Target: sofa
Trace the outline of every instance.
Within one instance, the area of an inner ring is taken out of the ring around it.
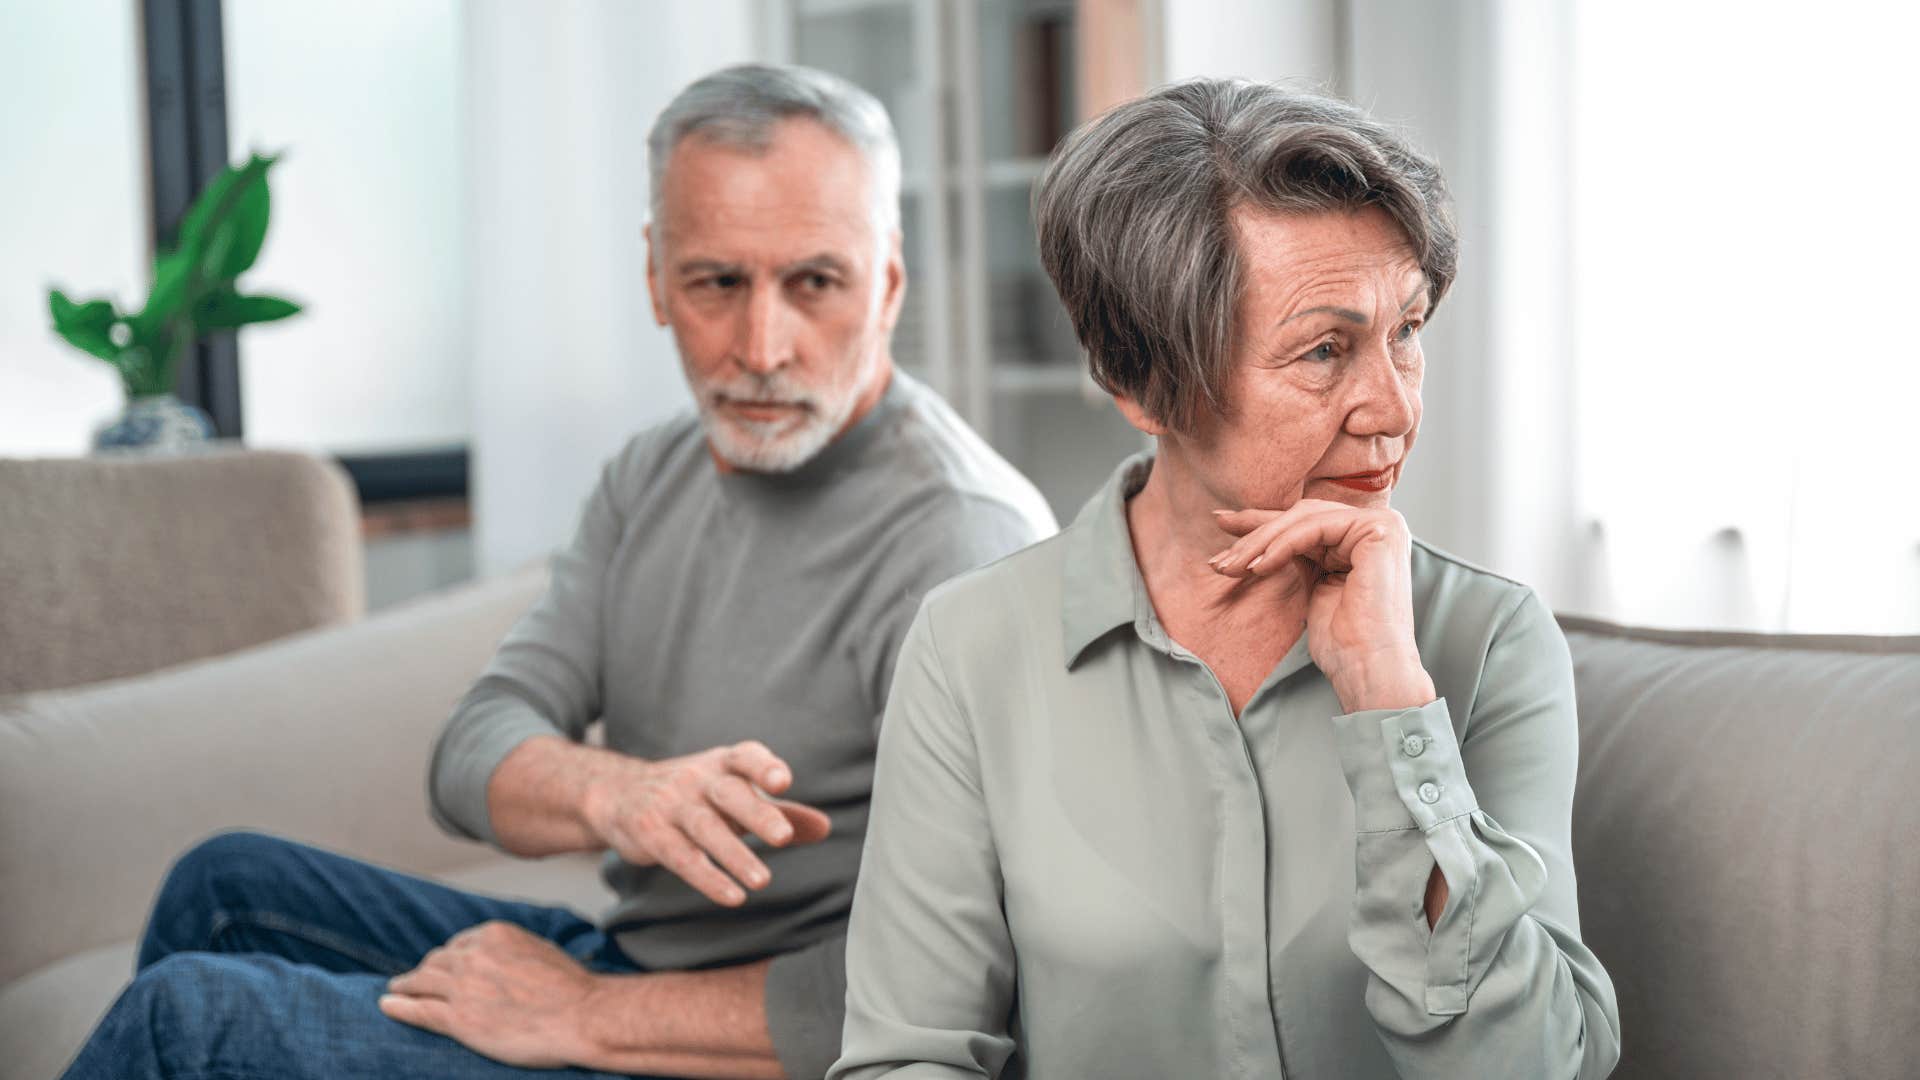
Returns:
[[[1639,630],[1563,615],[1578,684],[1582,754],[1573,825],[1585,937],[1609,969],[1619,993],[1625,1048],[1619,1078],[1761,1078],[1890,1080],[1920,1075],[1920,663],[1920,637],[1816,637]],[[443,836],[428,822],[424,786],[427,755],[437,727],[515,617],[540,593],[544,574],[535,567],[360,618],[332,619],[240,649],[142,674],[0,699],[0,1080],[45,1080],[56,1074],[128,976],[143,914],[170,860],[204,835],[235,826],[269,831],[466,887],[569,906],[595,916],[609,901],[587,856],[521,862]],[[0,540],[32,543],[0,524]],[[0,606],[15,601],[0,576]]]
[[[568,906],[594,917],[611,901],[590,855],[523,861],[442,834],[428,818],[424,781],[432,738],[507,629],[545,587],[540,566],[362,617],[358,506],[351,483],[338,467],[303,454],[219,450],[152,460],[0,461],[0,653],[8,689],[0,689],[0,1080],[48,1080],[58,1074],[129,976],[144,915],[170,862],[199,839],[233,827],[273,832],[479,891]],[[25,649],[37,623],[50,629]]]

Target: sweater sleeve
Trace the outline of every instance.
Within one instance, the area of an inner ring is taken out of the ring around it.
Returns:
[[[601,710],[602,627],[600,602],[604,577],[623,533],[624,519],[617,496],[621,456],[607,465],[586,504],[572,540],[552,557],[548,590],[512,628],[478,680],[455,708],[438,736],[429,765],[429,802],[435,822],[452,834],[497,845],[487,807],[487,787],[494,770],[523,740],[548,733],[579,741]]]
[[[1463,1076],[1526,1076],[1554,1080],[1596,1080],[1609,1074],[1621,1053],[1618,1012],[1610,977],[1581,939],[1571,852],[1571,811],[1578,745],[1572,665],[1565,641],[1545,604],[1529,590],[1522,594],[1492,638],[1464,741],[1457,740],[1445,697],[1414,709],[1363,711],[1334,717],[1341,758],[1356,810],[1356,894],[1348,935],[1353,951],[1371,972],[1364,1001],[1400,1075],[1411,1080]],[[1446,907],[1430,932],[1422,906],[1427,878],[1436,864],[1449,885]]]
[[[844,1019],[844,1002],[846,991],[845,932],[774,958],[768,969],[765,991],[765,1007],[769,1032],[777,1058],[789,1080],[820,1080],[838,1056]]]

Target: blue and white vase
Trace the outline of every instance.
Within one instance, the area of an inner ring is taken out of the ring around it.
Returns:
[[[214,435],[214,428],[209,416],[199,408],[182,402],[171,393],[133,398],[118,419],[95,430],[93,445],[96,452],[164,452],[191,448],[203,443]]]

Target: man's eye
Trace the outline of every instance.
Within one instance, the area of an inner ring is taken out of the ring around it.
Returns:
[[[799,283],[804,290],[810,292],[824,292],[835,284],[834,280],[826,274],[820,273],[808,273],[801,277]]]
[[[1308,360],[1316,362],[1330,362],[1336,358],[1336,346],[1334,342],[1329,341],[1318,346],[1306,353],[1302,358]]]
[[[1396,341],[1401,342],[1409,341],[1417,335],[1422,325],[1419,320],[1412,320],[1402,325],[1396,336]]]

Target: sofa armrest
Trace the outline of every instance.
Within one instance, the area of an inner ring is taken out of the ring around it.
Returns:
[[[442,835],[429,820],[424,783],[432,741],[450,710],[480,672],[512,622],[531,605],[544,585],[544,572],[535,566],[503,578],[444,592],[349,625],[312,631],[237,653],[133,678],[0,700],[0,969],[0,985],[55,958],[137,934],[165,869],[185,848],[211,833],[237,826],[269,831],[412,872],[429,873],[474,860],[480,849]]]

